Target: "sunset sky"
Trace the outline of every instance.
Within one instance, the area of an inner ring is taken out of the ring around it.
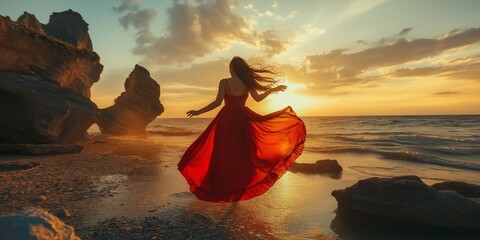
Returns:
[[[88,24],[95,51],[100,55],[104,69],[99,82],[92,87],[92,100],[100,107],[108,107],[123,90],[123,83],[136,63],[146,67],[161,86],[161,101],[165,107],[164,117],[184,117],[189,109],[198,109],[215,99],[219,79],[229,77],[228,62],[236,54],[251,62],[275,66],[283,74],[282,83],[288,85],[288,90],[259,103],[248,102],[253,109],[262,114],[290,105],[302,116],[437,114],[480,114],[480,0],[330,0],[271,1],[215,0],[190,1],[128,0],[121,1],[65,0],[1,0],[0,14],[16,20],[25,11],[32,13],[43,23],[47,23],[50,13],[71,9],[80,13]],[[215,111],[201,116],[214,116]]]

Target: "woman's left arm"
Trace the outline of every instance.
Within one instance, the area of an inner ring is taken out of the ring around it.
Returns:
[[[212,110],[219,106],[222,102],[225,94],[225,90],[224,83],[225,80],[221,80],[219,83],[218,91],[216,99],[212,102],[199,110],[191,110],[186,113],[188,117],[199,115]]]

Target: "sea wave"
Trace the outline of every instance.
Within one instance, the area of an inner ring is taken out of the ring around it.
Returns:
[[[446,166],[450,167],[466,169],[475,170],[480,170],[480,164],[472,162],[464,161],[458,161],[450,160],[417,152],[404,151],[400,151],[392,152],[368,148],[354,147],[336,147],[332,148],[318,147],[305,148],[305,152],[306,151],[321,153],[367,153],[376,154],[380,156],[385,159],[400,160],[418,162]]]
[[[469,155],[480,154],[480,150],[479,148],[461,147],[437,147],[435,148],[425,148],[423,149],[430,150],[435,151],[435,152],[448,154],[453,155]]]
[[[469,143],[480,144],[480,138],[474,137],[451,137],[436,135],[415,134],[407,133],[388,133],[384,132],[378,133],[367,133],[363,132],[363,133],[342,134],[336,133],[314,134],[310,134],[306,137],[318,138],[331,139],[349,142],[377,142],[381,141],[386,142],[393,142],[401,144],[438,144],[447,142],[464,143]]]

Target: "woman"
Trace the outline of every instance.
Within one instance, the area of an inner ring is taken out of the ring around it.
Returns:
[[[198,137],[186,151],[178,164],[178,168],[190,186],[190,190],[201,200],[216,202],[229,202],[249,199],[264,193],[283,175],[295,160],[302,152],[306,134],[306,129],[302,121],[289,106],[279,111],[263,116],[256,113],[246,107],[245,103],[249,93],[253,99],[259,102],[272,93],[285,90],[286,86],[282,85],[275,87],[269,87],[276,82],[272,77],[265,76],[265,74],[276,74],[271,70],[264,68],[255,68],[249,65],[241,57],[234,57],[230,63],[230,70],[231,78],[220,80],[217,99],[200,110],[193,110],[186,112],[189,117],[196,116],[218,107],[224,99],[225,105],[203,133]],[[263,91],[260,95],[256,90]]]

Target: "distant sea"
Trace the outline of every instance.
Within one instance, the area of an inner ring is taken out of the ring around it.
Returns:
[[[306,124],[307,138],[303,155],[296,161],[303,162],[313,162],[318,159],[329,158],[336,158],[345,154],[349,154],[347,165],[353,169],[370,175],[391,176],[406,174],[418,174],[422,177],[443,180],[463,180],[462,175],[455,179],[455,174],[464,170],[468,172],[474,182],[480,183],[480,177],[474,177],[480,170],[480,115],[448,115],[446,116],[370,116],[348,117],[301,117]],[[150,138],[166,141],[180,148],[186,149],[201,133],[208,125],[212,119],[208,118],[160,118],[153,121],[147,128]],[[416,168],[430,171],[415,172],[411,170]],[[417,162],[421,165],[410,165]],[[374,163],[367,159],[375,159]],[[446,175],[449,169],[453,171]],[[404,166],[403,170],[397,166]],[[99,130],[93,130],[95,134]]]

